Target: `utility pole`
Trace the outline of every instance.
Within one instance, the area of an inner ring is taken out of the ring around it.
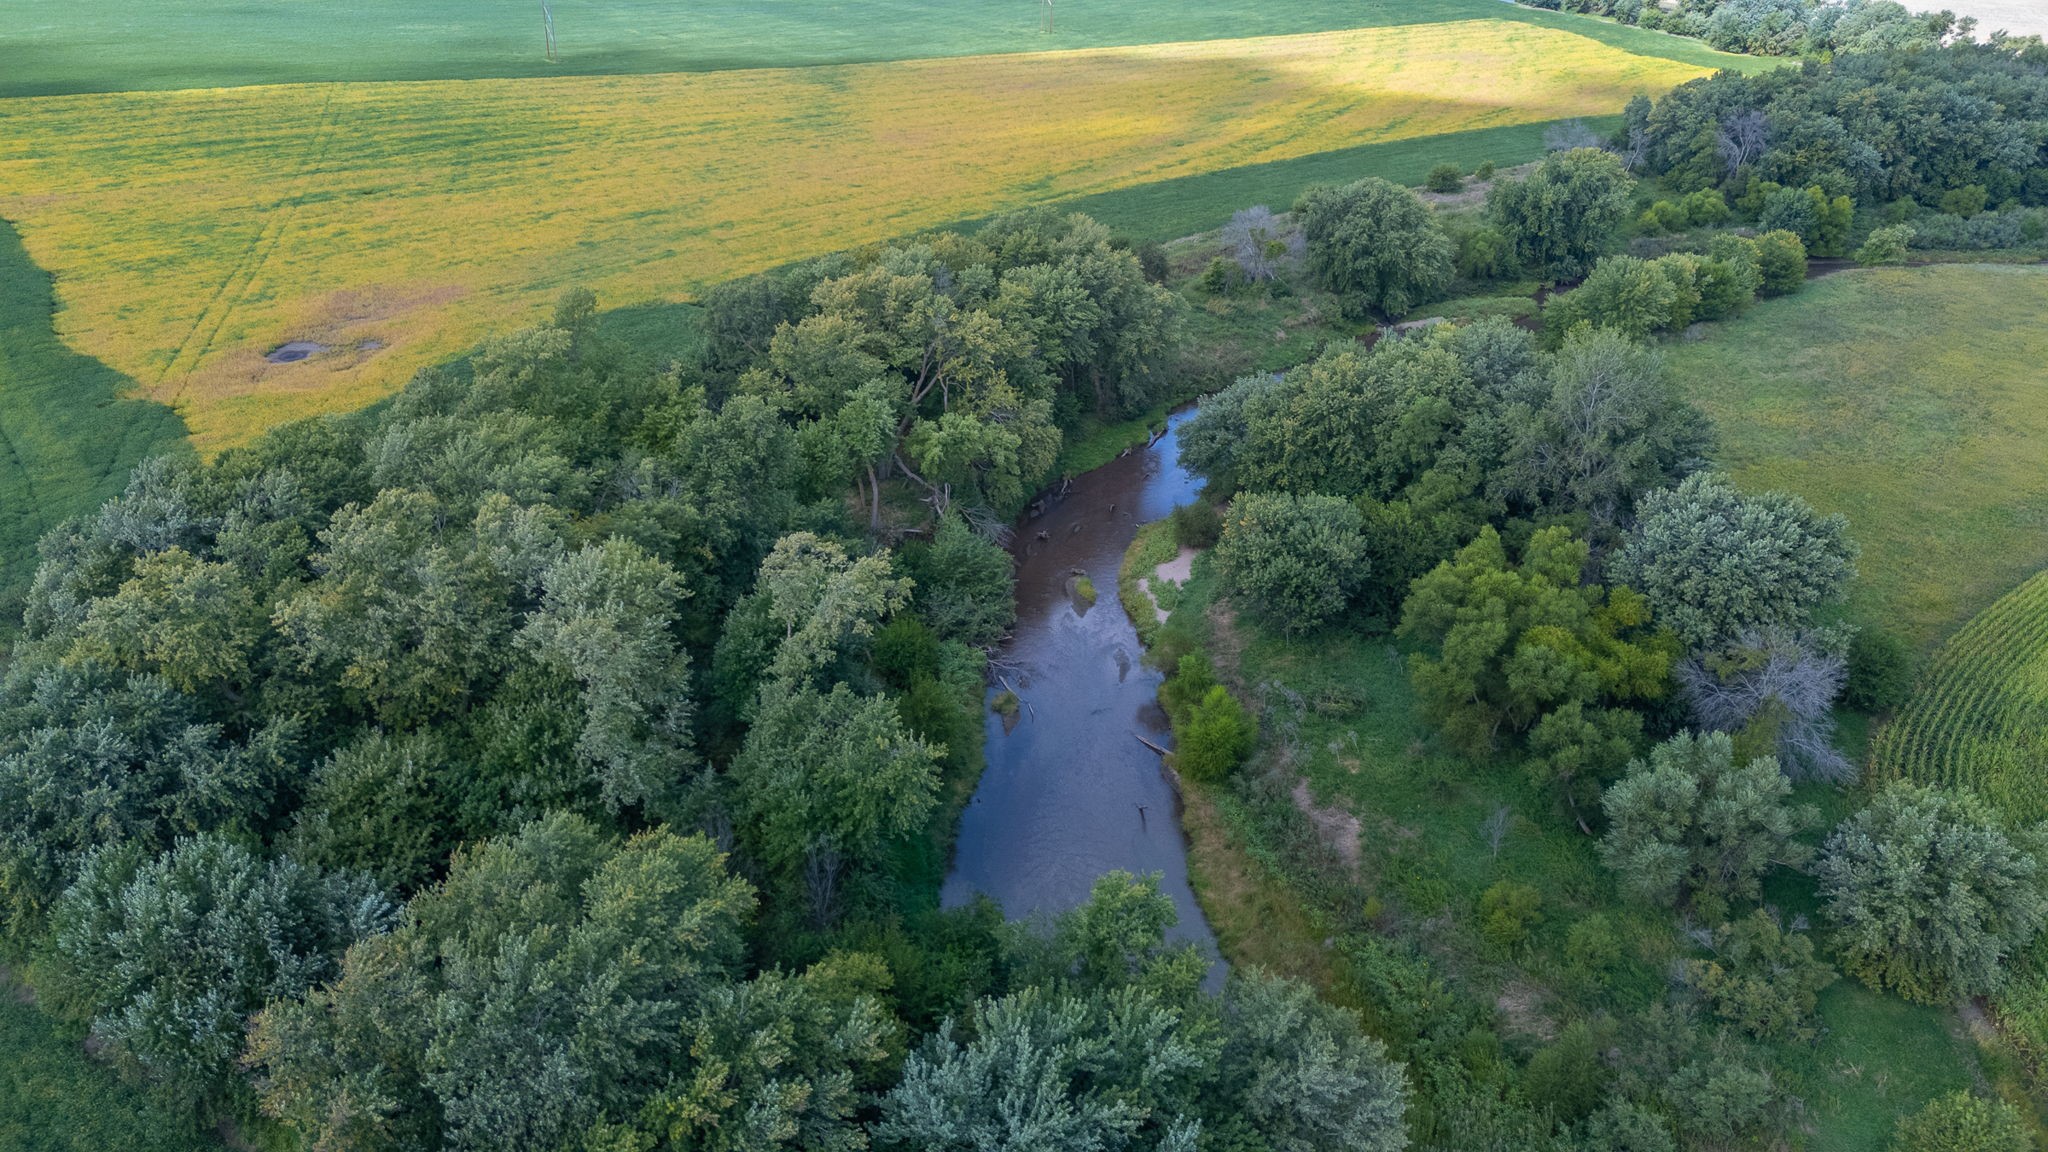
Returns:
[[[555,31],[552,19],[551,9],[548,0],[540,0],[540,6],[543,17],[545,54],[547,60],[552,63],[558,61],[558,52]]]

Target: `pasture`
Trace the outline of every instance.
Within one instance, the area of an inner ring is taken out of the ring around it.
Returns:
[[[532,0],[353,0],[343,17],[329,4],[235,0],[124,0],[119,4],[54,4],[44,0],[0,0],[1,96],[309,82],[457,79],[670,72],[831,64],[1248,37],[1485,18],[1579,31],[1631,52],[1722,67],[1729,60],[1692,41],[1488,0],[1295,0],[1284,5],[1242,0],[1057,0],[1049,33],[1042,0],[859,0],[700,0],[552,0],[559,58],[547,60],[540,9]]]
[[[1881,779],[1904,778],[1924,783],[1973,789],[2016,821],[2029,824],[2048,816],[2048,645],[2048,572],[2035,576],[1970,621],[1939,650],[1898,715],[1879,733],[1872,750],[1873,773]]]
[[[1637,92],[1657,92],[1707,71],[1528,22],[1477,20],[1300,35],[832,67],[583,78],[264,87],[0,100],[0,215],[16,223],[34,260],[58,278],[58,330],[71,346],[134,378],[144,394],[179,411],[203,452],[230,446],[286,419],[361,406],[389,393],[420,367],[456,354],[488,332],[531,322],[565,285],[592,286],[608,308],[686,296],[714,281],[1013,207],[1351,148],[1612,112]],[[314,341],[328,350],[298,363],[270,364],[264,354],[289,341]]]
[[[1848,608],[1853,619],[1894,629],[1924,651],[2048,563],[2048,383],[2040,367],[2048,361],[2048,268],[1944,265],[1841,273],[1811,283],[1800,294],[1763,302],[1744,318],[1709,327],[1701,339],[1670,345],[1667,359],[1681,391],[1715,421],[1718,464],[1745,488],[1794,491],[1825,512],[1843,512],[1863,552]]]

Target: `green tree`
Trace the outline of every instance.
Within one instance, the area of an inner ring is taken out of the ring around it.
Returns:
[[[1892,1152],[2028,1152],[2034,1145],[2021,1114],[2004,1100],[1984,1098],[1964,1089],[1933,1099],[1919,1111],[1898,1121],[1891,1146]]]
[[[1665,692],[1672,654],[1659,640],[1642,634],[1649,619],[1641,598],[1623,589],[1608,590],[1581,582],[1589,550],[1563,526],[1541,530],[1531,538],[1519,565],[1511,565],[1498,534],[1489,526],[1469,545],[1417,581],[1404,608],[1398,635],[1429,650],[1411,655],[1412,676],[1426,715],[1459,747],[1481,755],[1503,734],[1527,732],[1550,714],[1578,703],[1581,717],[1627,702],[1658,699]],[[1621,766],[1601,763],[1592,778]],[[1546,755],[1557,757],[1564,749],[1551,745]]]
[[[614,810],[628,806],[658,807],[672,795],[696,760],[691,743],[690,685],[687,658],[673,638],[681,602],[688,594],[674,570],[628,541],[616,537],[559,558],[541,575],[542,601],[515,639],[519,648],[579,685],[585,719],[576,743],[577,756],[596,781],[601,799]]]
[[[1796,292],[1804,285],[1807,272],[1807,249],[1798,234],[1789,231],[1766,231],[1756,239],[1762,283],[1760,291],[1763,296],[1779,296]]]
[[[632,1137],[615,1129],[604,1133],[624,1146],[654,1152],[863,1152],[869,1145],[858,1119],[862,1087],[888,1065],[897,1027],[880,1002],[866,994],[838,1001],[813,976],[789,977],[771,971],[747,982],[711,988],[684,1028],[687,1063],[631,1120]]]
[[[1602,856],[1626,888],[1637,897],[1668,906],[1684,900],[1713,909],[1725,908],[1728,901],[1757,899],[1762,875],[1774,863],[1800,863],[1801,847],[1792,839],[1811,815],[1785,805],[1791,787],[1774,758],[1762,757],[1738,765],[1728,735],[1682,733],[1654,747],[1648,759],[1631,762],[1626,777],[1609,788],[1602,801],[1611,824],[1601,843]]]
[[[1599,526],[1611,524],[1644,493],[1660,487],[1704,452],[1710,435],[1703,415],[1672,393],[1658,355],[1613,332],[1575,332],[1544,365],[1545,394],[1511,407],[1505,420],[1513,437],[1494,483],[1547,513],[1583,513]]]
[[[1838,978],[1834,970],[1815,957],[1811,938],[1803,933],[1784,929],[1772,915],[1760,909],[1740,921],[1715,930],[1712,958],[1686,962],[1686,981],[1704,997],[1717,1015],[1758,1039],[1788,1039],[1809,1043],[1819,1034],[1814,1017],[1819,993]]]
[[[392,736],[374,729],[335,752],[315,770],[289,841],[295,857],[324,868],[345,868],[367,874],[394,891],[409,892],[423,885],[439,870],[456,844],[450,800],[443,793],[448,757],[443,737],[430,730]]]
[[[95,1031],[176,1098],[197,1102],[222,1099],[232,1081],[248,1017],[269,1000],[296,996],[333,973],[336,960],[353,941],[386,928],[392,908],[362,876],[322,874],[285,858],[266,861],[225,839],[202,836],[182,841],[161,857],[150,861],[132,847],[102,849],[91,856],[53,914],[52,944],[65,963],[62,979],[71,997],[92,1014]]]
[[[1355,1015],[1324,1002],[1302,984],[1253,969],[1233,969],[1222,1002],[1225,1041],[1218,1067],[1228,1114],[1243,1116],[1274,1152],[1310,1152],[1338,1148],[1363,1152],[1394,1152],[1408,1145],[1404,1122],[1408,1094],[1400,1065],[1388,1059],[1380,1042],[1364,1034]]]
[[[1856,261],[1866,267],[1904,262],[1914,231],[1911,225],[1899,224],[1874,229],[1855,254]]]
[[[1305,238],[1311,270],[1326,287],[1340,295],[1346,314],[1397,318],[1418,305],[1440,297],[1453,277],[1454,248],[1432,211],[1407,189],[1372,176],[1340,188],[1317,186],[1304,192],[1294,208]]]
[[[936,525],[930,545],[912,544],[898,554],[905,574],[913,581],[912,602],[915,611],[942,637],[977,647],[992,644],[1006,634],[1015,622],[1014,559],[1002,548],[976,534],[961,517],[949,516]]]
[[[1549,155],[1529,178],[1495,182],[1488,198],[1488,221],[1505,236],[1516,263],[1552,281],[1575,279],[1590,270],[1598,256],[1612,244],[1629,212],[1633,182],[1619,158],[1597,148],[1581,148]]]
[[[1478,903],[1479,925],[1482,936],[1490,947],[1502,953],[1511,953],[1528,943],[1535,927],[1542,924],[1541,893],[1532,886],[1502,879],[1483,891]]]
[[[1307,631],[1340,614],[1368,564],[1358,511],[1345,501],[1329,496],[1258,492],[1240,495],[1230,507],[1212,557],[1227,588],[1244,606],[1292,631]]]
[[[443,883],[413,898],[393,934],[366,939],[348,951],[339,979],[300,998],[276,1000],[258,1017],[249,1040],[264,1111],[288,1123],[309,1145],[379,1152],[428,1148],[467,1150],[563,1146],[602,1118],[632,1116],[654,1087],[648,1070],[670,1066],[684,1055],[685,1023],[736,971],[754,893],[730,874],[709,840],[654,830],[617,843],[577,816],[557,813],[456,854]]]
[[[739,813],[753,848],[770,868],[795,870],[811,852],[830,849],[857,866],[872,862],[883,842],[921,829],[937,801],[939,759],[944,752],[905,731],[893,700],[885,696],[861,696],[841,682],[826,694],[803,688],[770,687],[741,753],[729,769]]]
[[[1821,517],[1801,498],[1781,493],[1745,494],[1718,476],[1697,473],[1674,488],[1648,493],[1637,506],[1638,524],[1609,565],[1609,577],[1643,591],[1659,620],[1695,648],[1728,643],[1747,632],[1805,627],[1816,607],[1838,598],[1855,572],[1856,547],[1846,535],[1846,519],[1839,515]]]
[[[2002,983],[2005,964],[2032,940],[2048,915],[2048,898],[2037,858],[2005,832],[1989,809],[1972,796],[1898,783],[1830,835],[1817,869],[1825,912],[1834,927],[1833,941],[1845,970],[1870,986],[1928,1004],[1991,991]]]
[[[808,532],[795,532],[780,539],[761,565],[758,590],[768,596],[768,614],[783,629],[783,637],[767,670],[777,679],[789,683],[805,682],[829,666],[850,642],[871,637],[883,618],[907,605],[911,582],[896,575],[890,557],[885,553],[850,559],[839,545]]]
[[[1430,191],[1441,194],[1452,194],[1461,190],[1464,182],[1464,171],[1460,165],[1449,162],[1442,162],[1433,166],[1427,175],[1425,185]]]
[[[73,659],[92,659],[133,672],[154,672],[182,692],[197,693],[210,689],[232,689],[252,678],[251,655],[262,634],[264,620],[254,595],[233,566],[202,560],[177,547],[136,559],[133,575],[113,595],[92,601],[73,647]]]

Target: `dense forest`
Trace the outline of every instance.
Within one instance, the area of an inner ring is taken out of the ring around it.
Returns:
[[[1335,630],[1394,639],[1435,738],[1460,755],[1521,766],[1571,834],[1597,841],[1602,889],[1712,945],[1664,987],[1614,989],[1624,944],[1609,920],[1572,929],[1568,961],[1591,1006],[1542,1045],[1505,1045],[1486,1004],[1433,956],[1400,892],[1327,911],[1348,959],[1325,992],[1243,965],[1212,995],[1198,954],[1165,941],[1174,910],[1150,879],[1113,874],[1056,925],[1008,925],[988,902],[940,912],[935,898],[955,812],[979,765],[988,655],[1014,620],[1007,524],[1058,471],[1070,435],[1208,386],[1183,357],[1188,309],[1161,253],[1049,210],[812,262],[710,292],[700,359],[652,369],[604,333],[589,293],[566,293],[550,323],[492,340],[372,411],[293,424],[209,461],[151,459],[116,501],[49,534],[0,688],[0,900],[8,955],[25,960],[46,1006],[89,1026],[119,1068],[201,1121],[233,1118],[281,1146],[332,1149],[1128,1149],[1231,1152],[1406,1148],[1635,1150],[1765,1146],[1800,1123],[1775,1061],[1813,1038],[1815,996],[1843,976],[1915,1002],[1989,994],[2025,963],[2048,910],[2047,843],[1968,795],[1900,784],[1822,835],[1794,785],[1854,778],[1834,736],[1838,701],[1872,712],[1895,703],[1908,660],[1893,637],[1834,612],[1858,559],[1844,524],[1788,494],[1741,491],[1715,471],[1713,426],[1672,392],[1650,337],[1724,319],[1803,284],[1809,255],[1865,258],[2039,243],[2048,195],[2048,55],[2038,43],[1893,47],[1878,4],[1801,25],[1795,51],[1841,54],[1751,77],[1725,73],[1632,106],[1618,132],[1496,179],[1478,210],[1445,214],[1384,180],[1308,191],[1287,217],[1246,216],[1203,282],[1217,293],[1268,291],[1276,266],[1295,264],[1359,326],[1515,278],[1557,286],[1539,319],[1446,323],[1372,343],[1334,335],[1303,365],[1228,382],[1182,430],[1182,456],[1211,486],[1175,524],[1244,615],[1283,635]],[[1256,761],[1258,705],[1189,645],[1160,644],[1182,772],[1271,817],[1276,859],[1300,829]],[[2025,1147],[2008,1104],[1968,1095],[1936,1102],[1911,1149]],[[1504,880],[1478,909],[1483,948],[1521,957],[1542,914],[1531,888]],[[1816,886],[1817,925],[1767,910],[1766,888],[1792,871]],[[1714,33],[1756,5],[1684,8]]]

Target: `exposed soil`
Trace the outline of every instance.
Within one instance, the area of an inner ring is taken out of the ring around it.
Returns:
[[[1340,808],[1317,806],[1306,777],[1298,778],[1291,794],[1295,804],[1315,829],[1319,839],[1342,859],[1349,870],[1355,875],[1361,866],[1362,854],[1361,836],[1363,827],[1358,817]]]

